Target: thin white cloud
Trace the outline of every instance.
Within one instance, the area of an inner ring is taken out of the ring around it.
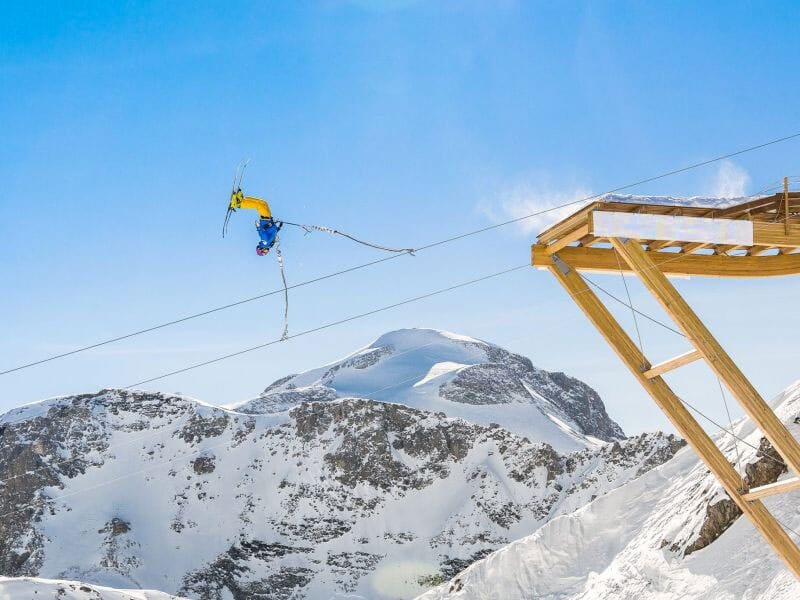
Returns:
[[[553,186],[546,180],[520,183],[502,192],[493,200],[482,203],[482,211],[495,223],[503,222],[513,219],[521,219],[517,224],[519,230],[525,234],[538,233],[581,208],[587,201],[579,202],[593,194],[589,188],[579,185],[560,188]]]
[[[726,198],[735,198],[745,196],[751,180],[750,176],[746,170],[730,161],[722,161],[719,166],[716,174],[714,178],[711,190],[711,195],[715,197]]]

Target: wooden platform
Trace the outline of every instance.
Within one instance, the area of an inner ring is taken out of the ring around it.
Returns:
[[[541,233],[532,248],[532,265],[550,270],[660,408],[771,547],[800,580],[800,549],[762,502],[762,498],[800,489],[800,446],[666,276],[670,275],[751,278],[800,274],[800,193],[787,192],[757,199],[724,209],[662,204],[644,204],[597,201]],[[743,479],[663,378],[667,373],[702,359],[728,389],[786,463],[792,476],[778,484],[747,490]],[[688,352],[653,366],[581,276],[580,271],[635,273],[685,335],[692,347]],[[638,231],[651,233],[650,239],[641,239],[631,234]],[[604,235],[599,236],[595,221],[601,222]],[[597,218],[600,212],[616,213]]]
[[[676,217],[691,225],[693,219],[721,221],[746,221],[752,225],[752,243],[744,245],[674,239],[646,239],[638,240],[662,272],[668,275],[720,277],[762,277],[794,275],[800,272],[800,192],[791,192],[786,197],[782,194],[761,198],[723,209],[678,205],[596,201],[541,233],[532,248],[532,262],[535,266],[548,267],[550,255],[557,252],[576,269],[583,271],[618,272],[619,267],[609,238],[595,235],[594,215],[598,212],[631,213],[646,215],[666,215]],[[623,271],[632,271],[626,263],[622,263]]]

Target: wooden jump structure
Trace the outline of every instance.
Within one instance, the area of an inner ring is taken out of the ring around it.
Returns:
[[[667,276],[752,277],[785,276],[800,272],[800,193],[789,192],[786,178],[783,193],[746,202],[725,208],[599,201],[592,203],[541,233],[532,248],[532,265],[549,269],[711,471],[728,494],[799,580],[800,578],[800,550],[760,499],[800,488],[800,446],[670,281]],[[662,375],[701,358],[716,373],[785,462],[794,476],[774,484],[747,490],[740,475],[666,382]],[[578,271],[636,274],[686,336],[692,347],[687,353],[653,366],[580,275]]]

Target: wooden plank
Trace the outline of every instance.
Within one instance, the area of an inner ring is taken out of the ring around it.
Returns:
[[[752,246],[747,252],[752,256],[758,256],[768,251],[773,248],[770,246]]]
[[[661,250],[669,247],[678,245],[680,243],[673,240],[668,240],[664,241],[655,241],[647,243],[648,250],[653,251]]]
[[[565,234],[553,243],[547,246],[547,253],[552,254],[572,243],[576,242],[589,233],[589,224],[586,223],[574,230]]]
[[[748,212],[752,212],[768,210],[775,206],[780,197],[776,194],[774,195],[765,197],[724,209],[719,210],[715,215],[719,217],[726,218],[736,217]]]
[[[800,488],[800,478],[796,477],[792,477],[787,479],[770,484],[754,488],[742,496],[748,502],[754,500],[795,490]]]
[[[723,256],[678,253],[670,252],[647,252],[648,256],[665,275],[685,277],[690,276],[747,278],[783,276],[800,274],[800,254],[766,256]],[[619,273],[619,265],[613,249],[605,248],[572,247],[567,246],[557,253],[560,257],[580,271],[607,273]],[[545,245],[537,244],[532,247],[532,265],[546,267],[550,262]],[[621,260],[623,272],[632,272],[627,263]]]
[[[800,225],[793,224],[753,222],[754,232],[754,245],[787,247],[796,248],[800,247]]]
[[[784,177],[783,183],[784,189],[784,220],[785,234],[788,236],[790,233],[790,211],[789,194],[789,190],[788,177]]]
[[[735,245],[728,244],[726,245],[717,245],[715,248],[715,252],[718,254],[728,254],[733,251],[743,249],[749,248],[749,246]]]
[[[639,349],[579,274],[557,256],[547,258],[550,262],[549,269],[622,360],[627,367],[719,481],[730,496],[796,577],[800,580],[800,551],[759,499],[746,502],[740,493],[743,483],[740,476],[671,389],[661,377],[647,379],[640,370],[642,359]]]
[[[694,349],[685,353],[663,362],[655,365],[643,373],[646,378],[651,379],[696,361],[702,358],[702,354],[698,350]]]
[[[540,244],[547,244],[559,238],[566,233],[575,229],[586,222],[587,215],[597,203],[593,202],[565,219],[553,225],[538,235],[537,239]]]
[[[622,241],[614,237],[611,241],[614,247],[637,274],[662,307],[680,327],[711,368],[726,385],[748,415],[760,429],[795,474],[800,474],[800,446],[727,353],[670,282],[660,271],[638,243],[632,240]]]
[[[688,253],[694,252],[694,251],[706,248],[712,244],[705,242],[704,243],[698,242],[693,242],[681,246],[681,252]]]

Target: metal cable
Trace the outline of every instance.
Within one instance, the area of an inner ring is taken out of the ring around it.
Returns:
[[[450,291],[464,287],[529,267],[528,263],[497,272],[408,299],[326,324],[291,335],[284,339],[277,339],[199,363],[131,384],[122,389],[129,389],[177,374],[192,370],[238,356],[292,339],[304,336],[315,332],[346,323],[401,306],[415,302]]]
[[[722,384],[721,379],[717,376],[717,380],[719,388],[728,419],[731,431],[733,431],[733,422],[727,401]],[[743,473],[741,466],[741,460],[738,445],[738,440],[734,439],[734,444],[737,460],[737,467],[739,470],[740,474]]]
[[[632,305],[617,297],[598,284],[581,273],[577,272],[585,281],[612,299],[624,306],[636,312],[635,313],[667,330],[680,336],[686,339],[686,335],[680,331],[657,319],[633,307]]]
[[[641,366],[643,370],[645,369],[647,360],[643,348],[642,336],[641,335],[636,315],[636,311],[633,307],[633,303],[630,294],[617,250],[614,247],[614,252],[618,266],[619,271],[627,297],[633,319],[638,340],[641,359]]]

